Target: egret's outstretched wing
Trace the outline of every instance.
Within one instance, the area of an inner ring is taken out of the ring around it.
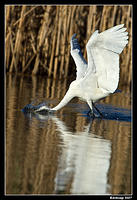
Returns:
[[[98,30],[94,32],[92,36],[90,38],[86,46],[87,50],[88,62],[88,77],[90,80],[90,70],[93,74],[94,71],[96,73],[98,81],[98,86],[103,89],[109,92],[113,93],[116,89],[118,85],[119,79],[119,54],[121,53],[128,42],[128,32],[125,32],[126,28],[123,28],[124,24],[122,24],[111,28],[99,34]]]
[[[87,69],[87,63],[85,59],[83,57],[79,44],[76,38],[75,39],[76,34],[74,34],[71,39],[70,44],[71,42],[71,54],[75,62],[77,69],[77,74],[76,79],[80,79],[80,78],[84,77],[85,73]]]

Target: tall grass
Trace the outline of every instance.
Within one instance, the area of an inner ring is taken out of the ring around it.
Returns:
[[[70,55],[70,40],[72,35],[76,32],[84,56],[86,59],[86,50],[85,46],[91,34],[97,29],[101,32],[108,28],[118,24],[124,23],[129,33],[129,44],[124,50],[120,58],[121,64],[121,80],[123,84],[130,83],[131,79],[132,57],[132,5],[116,5],[112,6],[106,5],[102,6],[90,5],[86,6],[80,5],[60,5],[56,6],[50,5],[39,5],[41,6],[34,5],[30,6],[24,5],[20,6],[8,5],[5,8],[6,15],[5,20],[5,64],[7,72],[11,72],[33,74],[44,74],[50,77],[58,78],[62,78],[75,75],[75,67],[74,62]]]

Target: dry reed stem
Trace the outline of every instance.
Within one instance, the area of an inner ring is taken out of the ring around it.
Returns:
[[[58,61],[59,57],[58,58],[59,52],[60,43],[60,39],[61,35],[60,37],[61,32],[62,18],[60,16],[60,9],[61,11],[62,7],[57,7],[58,11],[58,29],[57,33],[58,31],[57,36],[57,41],[56,48],[55,57],[54,66],[54,70],[53,77],[56,78],[57,74]]]
[[[63,28],[63,34],[61,42],[62,41],[61,55],[62,55],[61,59],[60,70],[59,78],[61,78],[63,76],[64,72],[63,68],[65,60],[65,51],[66,45],[65,47],[66,39],[67,32],[66,32],[67,18],[67,6],[65,6],[63,18],[64,19]]]
[[[73,8],[70,7],[70,10],[72,11],[69,12],[70,14],[68,18],[68,26],[70,26],[69,31],[69,35],[68,39],[70,42],[70,39],[73,33],[72,31],[74,30],[72,29],[73,23],[73,19],[74,13],[76,9],[76,6],[71,7]],[[69,62],[70,56],[69,57],[70,53],[70,49],[67,49],[67,54],[66,58],[68,59],[66,59],[65,70],[64,77],[67,77],[68,75]]]
[[[47,18],[48,20],[50,9],[52,8],[49,6],[48,5],[47,12],[45,12],[43,17],[42,24],[40,28],[38,36],[39,40],[37,52],[37,55],[33,71],[32,70],[32,74],[36,75],[39,69],[39,64],[40,60],[39,56],[40,50],[44,42],[46,35],[48,31],[47,29],[46,31]]]
[[[53,38],[52,47],[50,60],[49,67],[48,76],[50,77],[53,72],[52,71],[53,66],[53,62],[55,51],[56,40],[57,28],[57,24],[58,16],[56,13],[55,25],[55,27],[53,31]],[[58,11],[56,8],[56,12]]]
[[[31,13],[35,8],[36,10],[37,6],[35,6],[32,8],[21,17],[25,18],[29,13],[30,15],[30,11]],[[15,26],[20,22],[21,18],[17,20],[13,25],[14,26]]]
[[[15,44],[15,46],[13,52],[13,58],[11,62],[10,70],[8,71],[12,72],[13,71],[13,67],[14,67],[16,72],[17,72],[17,67],[19,59],[19,54],[21,49],[22,35],[23,30],[20,29],[23,29],[23,25],[24,19],[23,15],[24,15],[26,8],[26,6],[22,6],[21,17],[18,30],[17,33]],[[13,61],[15,61],[14,57],[16,58],[16,62]]]

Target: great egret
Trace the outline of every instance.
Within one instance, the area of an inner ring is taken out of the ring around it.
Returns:
[[[121,53],[128,42],[128,32],[126,32],[126,28],[123,28],[124,24],[121,24],[108,29],[103,32],[99,33],[97,29],[90,38],[86,45],[87,55],[88,64],[83,57],[79,44],[76,38],[76,34],[73,35],[70,42],[71,44],[71,54],[75,62],[77,70],[76,79],[70,84],[69,88],[64,97],[58,105],[52,108],[49,108],[45,106],[42,106],[38,109],[34,111],[37,112],[43,110],[56,111],[60,109],[66,105],[72,98],[77,97],[87,102],[90,108],[90,114],[94,115],[93,110],[94,106],[99,113],[99,110],[95,107],[94,103],[95,102],[115,92],[118,86],[119,78],[119,54]]]

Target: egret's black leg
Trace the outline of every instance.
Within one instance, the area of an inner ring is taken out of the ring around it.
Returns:
[[[95,108],[102,118],[105,117],[103,115],[95,105],[92,101],[92,106]]]

